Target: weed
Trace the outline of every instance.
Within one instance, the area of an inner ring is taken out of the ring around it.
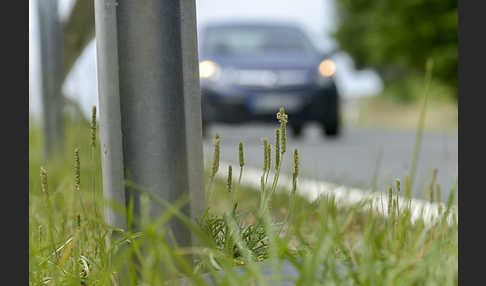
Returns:
[[[298,149],[293,151],[292,185],[289,193],[277,192],[277,185],[287,146],[285,131],[288,117],[282,108],[277,115],[280,125],[276,130],[274,144],[266,143],[261,189],[257,190],[241,185],[245,163],[242,141],[238,146],[240,172],[237,185],[233,180],[232,167],[228,167],[227,181],[215,178],[220,162],[220,135],[215,137],[213,159],[206,188],[208,205],[211,205],[197,221],[185,216],[181,210],[189,201],[184,197],[171,204],[127,181],[127,187],[140,195],[144,207],[140,218],[133,213],[133,200],[124,211],[129,227],[135,219],[142,222],[138,229],[115,230],[104,223],[103,216],[95,211],[103,206],[100,182],[94,178],[100,177],[99,144],[93,144],[93,136],[82,136],[82,132],[70,133],[66,141],[77,146],[74,152],[74,177],[62,160],[53,161],[41,168],[40,146],[36,129],[31,130],[30,152],[29,156],[30,170],[35,176],[30,177],[29,192],[29,285],[162,285],[184,280],[193,285],[265,285],[287,281],[302,285],[457,285],[457,272],[458,226],[456,220],[448,221],[449,214],[454,212],[455,189],[451,191],[437,221],[427,226],[422,219],[412,223],[409,204],[399,204],[399,194],[408,192],[413,182],[412,173],[407,176],[404,183],[396,180],[395,185],[388,188],[388,216],[384,217],[368,208],[368,201],[344,207],[337,205],[334,197],[322,197],[312,203],[298,195],[300,160]],[[200,242],[196,247],[180,247],[166,227],[167,222],[174,219],[181,221]],[[149,202],[160,205],[165,211],[157,218],[149,218]],[[434,181],[433,188],[435,200],[440,196],[440,187]],[[119,234],[107,245],[106,239],[113,230]],[[93,130],[93,124],[83,123],[78,127]],[[81,213],[72,208],[78,203],[83,204]],[[275,168],[271,167],[271,153],[275,154]],[[293,269],[293,277],[287,277],[288,266]],[[73,154],[71,149],[65,151],[64,156],[69,158]],[[92,150],[90,159],[87,152],[82,152],[86,146]],[[268,266],[272,269],[272,275],[264,274]],[[85,182],[91,178],[93,183],[91,188]]]

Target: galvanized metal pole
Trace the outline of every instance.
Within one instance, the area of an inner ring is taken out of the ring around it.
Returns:
[[[62,42],[61,27],[58,12],[57,0],[43,0],[37,2],[39,21],[40,45],[40,58],[42,91],[42,111],[44,135],[44,158],[48,159],[56,148],[58,148],[61,141],[63,133],[62,114],[62,97],[61,93],[62,79]]]
[[[129,177],[131,181],[159,197],[171,203],[185,195],[190,196],[190,205],[182,211],[194,218],[202,213],[204,205],[204,187],[202,149],[202,131],[196,29],[195,0],[156,0],[132,1],[95,0],[95,11],[101,135],[102,147],[103,189],[105,197],[125,205],[133,197],[135,204],[135,212],[140,213],[139,195],[123,188],[123,181]],[[174,219],[168,223],[168,227],[173,233],[179,245],[191,245],[190,231],[182,223]],[[122,217],[107,209],[107,222],[123,229],[127,225]],[[158,217],[165,209],[151,202],[151,217]]]
[[[123,148],[121,122],[120,96],[119,92],[117,34],[116,1],[101,1],[95,0],[95,7],[96,42],[97,54],[97,68],[98,88],[100,112],[100,134],[102,159],[103,192],[107,203],[125,207],[126,205],[125,197],[123,157]],[[112,226],[121,229],[126,229],[126,223],[124,215],[119,213],[114,210],[113,206],[105,206],[105,220]]]

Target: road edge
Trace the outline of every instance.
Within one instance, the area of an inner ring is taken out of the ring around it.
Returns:
[[[322,197],[334,197],[337,206],[345,207],[355,205],[360,202],[368,200],[372,204],[366,204],[365,208],[372,206],[373,210],[384,216],[388,216],[387,199],[382,192],[371,192],[371,190],[366,190],[339,185],[328,182],[305,178],[298,178],[297,194],[312,202]],[[401,209],[409,204],[411,209],[411,219],[413,223],[422,217],[425,224],[430,226],[440,218],[439,214],[441,210],[445,210],[447,206],[443,203],[432,203],[422,200],[413,198],[409,200],[399,196],[399,205]],[[257,189],[260,189],[260,182],[262,171],[256,168],[248,166],[244,166],[243,174],[241,180],[242,185]],[[277,187],[277,191],[285,190],[289,192],[292,185],[292,179],[287,175],[280,173]],[[457,205],[452,205],[447,221],[450,223],[454,220],[458,221]],[[226,162],[220,162],[220,170],[227,170],[230,163]],[[223,172],[217,172],[216,177],[225,181],[227,175]],[[270,172],[269,178],[274,177],[274,172]]]

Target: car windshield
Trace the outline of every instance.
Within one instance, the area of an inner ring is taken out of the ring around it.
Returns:
[[[280,52],[298,52],[300,53],[313,52],[314,48],[305,34],[297,28],[290,27],[266,26],[230,26],[226,27],[214,27],[207,29],[203,46],[204,51],[208,54],[245,55]]]

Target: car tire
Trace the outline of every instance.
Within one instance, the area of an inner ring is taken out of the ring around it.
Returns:
[[[340,125],[338,120],[332,120],[334,121],[325,122],[323,127],[325,136],[328,137],[338,137],[340,134]]]
[[[301,124],[297,124],[289,126],[291,127],[292,135],[297,138],[301,137],[302,135],[303,129],[303,125]]]
[[[336,106],[330,110],[330,111],[326,117],[323,122],[323,130],[326,137],[338,137],[340,134],[341,129],[340,118],[337,103]]]

